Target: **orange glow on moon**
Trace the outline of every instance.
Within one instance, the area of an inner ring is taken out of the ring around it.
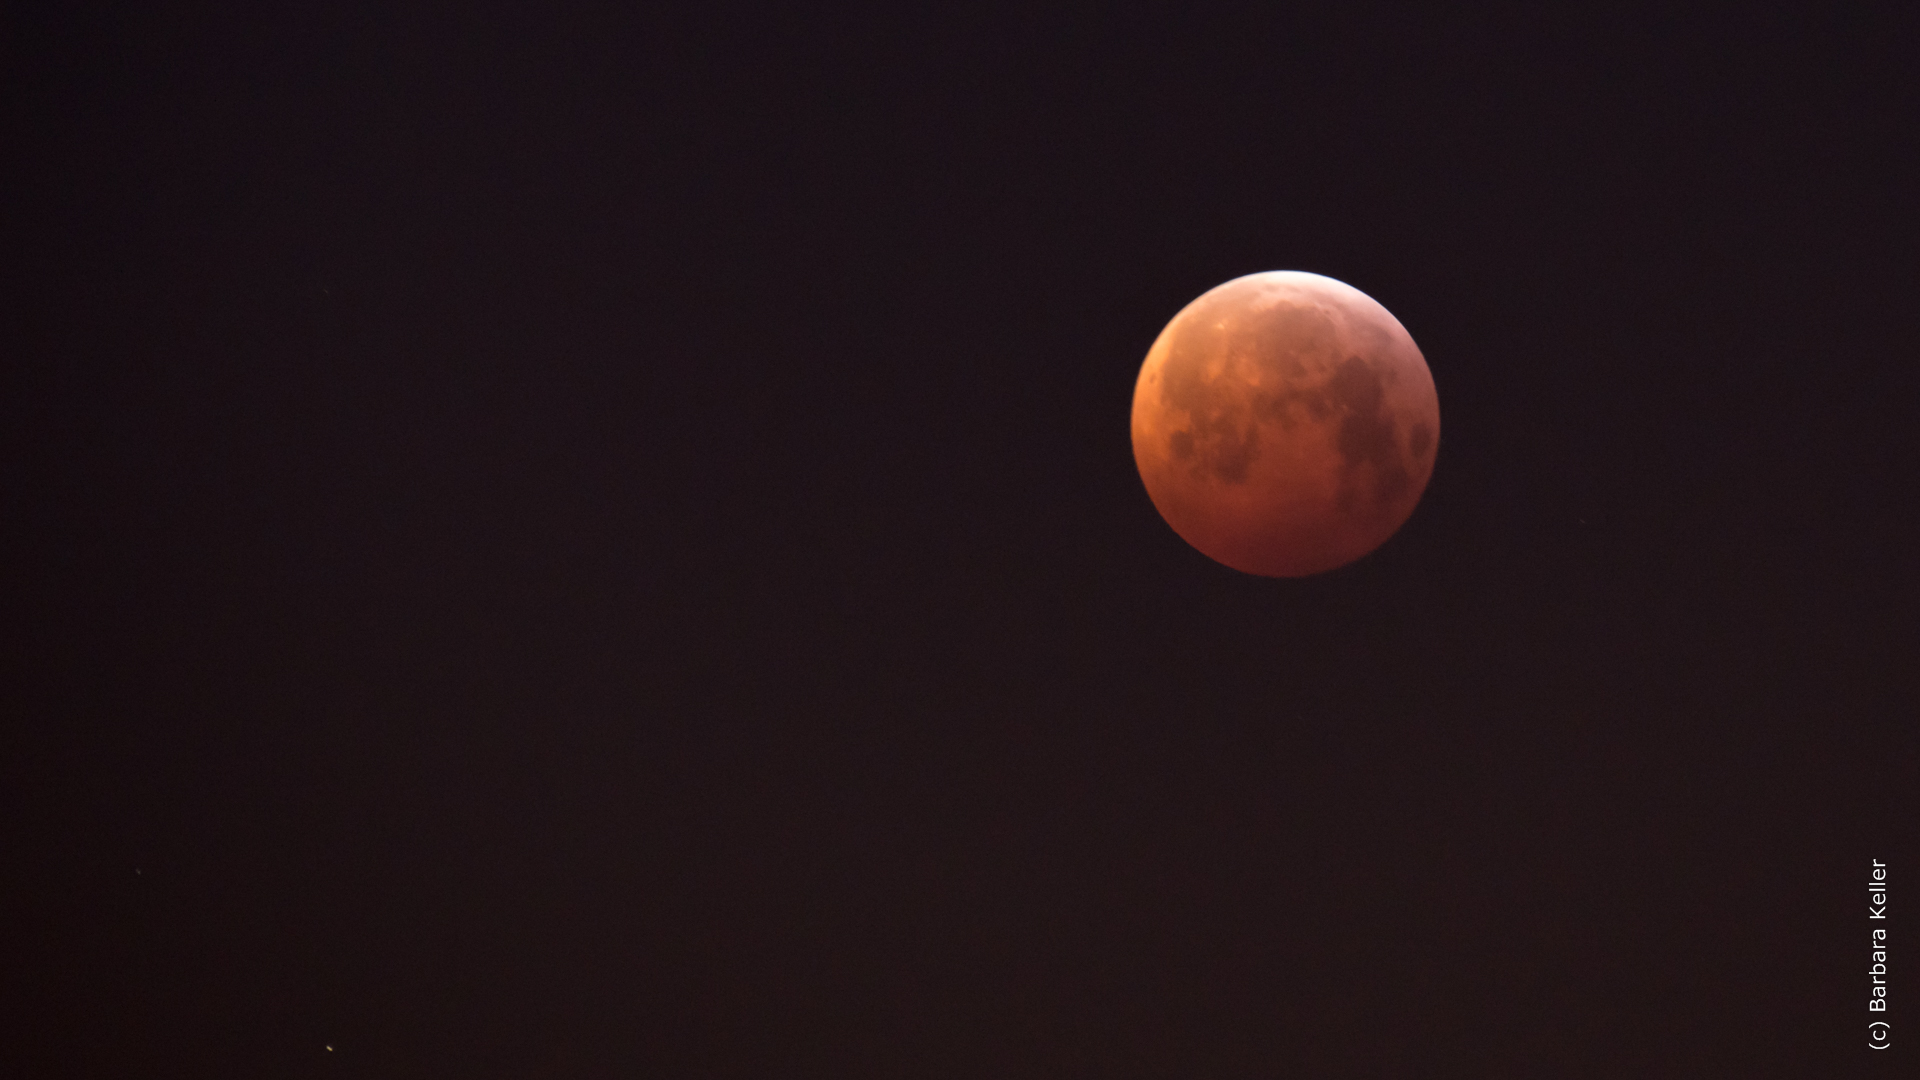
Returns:
[[[1132,446],[1140,473],[1155,507],[1175,532],[1208,557],[1248,574],[1299,578],[1345,565],[1375,550],[1407,521],[1430,479],[1439,439],[1439,407],[1431,372],[1408,332],[1384,307],[1352,286],[1310,272],[1274,271],[1240,277],[1209,290],[1178,313],[1155,340],[1140,371],[1132,406]]]

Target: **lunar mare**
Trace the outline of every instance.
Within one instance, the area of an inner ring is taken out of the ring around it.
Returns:
[[[1136,462],[1152,502],[1175,532],[1208,557],[1249,574],[1279,577],[1308,576],[1352,562],[1382,545],[1409,518],[1431,476],[1440,433],[1438,400],[1430,370],[1408,332],[1384,307],[1352,286],[1310,272],[1274,271],[1237,278],[1208,291],[1177,314],[1156,339],[1139,373],[1132,408],[1132,441]]]

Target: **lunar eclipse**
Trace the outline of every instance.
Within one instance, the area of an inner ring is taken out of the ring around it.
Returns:
[[[1172,529],[1200,552],[1234,569],[1261,576],[1302,577],[1344,566],[1377,549],[1407,521],[1431,477],[1439,438],[1439,406],[1431,372],[1409,333],[1382,305],[1355,288],[1328,277],[1299,271],[1273,271],[1239,277],[1208,291],[1179,312],[1156,338],[1139,373],[1132,405],[1131,436],[1136,463],[1151,500]]]

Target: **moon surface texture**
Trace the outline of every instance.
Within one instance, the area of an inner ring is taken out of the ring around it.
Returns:
[[[1440,433],[1437,393],[1425,359],[1404,327],[1378,302],[1343,282],[1307,272],[1275,271],[1242,276],[1209,290],[1178,313],[1155,340],[1139,373],[1130,425],[1135,460],[1151,500],[1174,531],[1208,557],[1247,574],[1300,578],[1345,565],[1377,549],[1408,519],[1431,477]]]

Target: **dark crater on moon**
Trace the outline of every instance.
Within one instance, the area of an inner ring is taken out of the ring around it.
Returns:
[[[1366,463],[1375,466],[1374,500],[1381,505],[1395,505],[1412,482],[1399,452],[1397,423],[1385,405],[1385,389],[1378,369],[1359,356],[1351,356],[1341,364],[1327,384],[1328,391],[1341,408],[1342,415],[1335,443],[1347,466],[1340,502],[1343,506],[1350,504],[1360,483],[1355,470]]]

